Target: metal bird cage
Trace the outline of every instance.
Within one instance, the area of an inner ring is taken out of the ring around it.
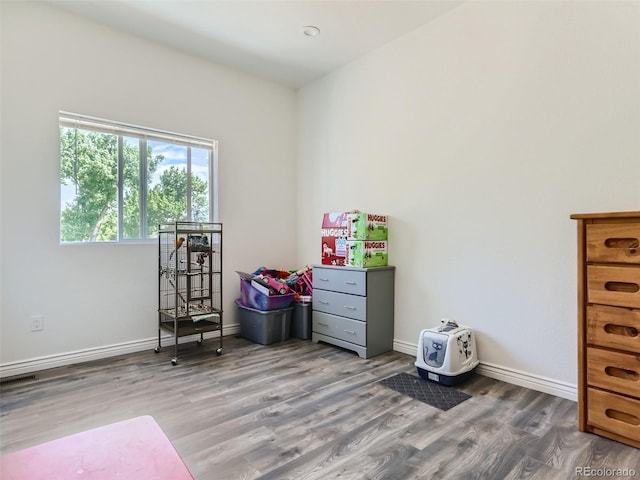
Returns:
[[[171,333],[174,338],[175,355],[171,362],[177,365],[178,347],[178,339],[185,336],[199,335],[198,344],[202,343],[205,333],[219,331],[219,346],[216,351],[219,356],[222,352],[223,322],[222,313],[222,224],[205,222],[177,222],[160,225],[158,234],[159,254],[158,346],[155,351],[160,352],[163,331]]]

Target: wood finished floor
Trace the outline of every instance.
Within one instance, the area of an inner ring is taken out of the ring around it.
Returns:
[[[4,454],[60,437],[140,415],[152,415],[165,432],[197,480],[259,479],[520,479],[563,480],[581,477],[575,467],[590,468],[591,478],[627,478],[594,475],[596,469],[631,468],[640,479],[640,450],[576,430],[576,403],[477,375],[459,388],[473,397],[445,412],[377,384],[383,378],[402,372],[415,373],[414,358],[395,351],[366,360],[336,347],[295,339],[265,347],[237,337],[225,337],[224,355],[215,356],[217,341],[209,340],[199,347],[192,343],[181,346],[178,366],[170,365],[174,349],[165,347],[158,355],[151,351],[38,372],[35,380],[5,383],[0,392],[0,453]]]

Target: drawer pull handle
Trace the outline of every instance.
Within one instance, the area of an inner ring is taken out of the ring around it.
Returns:
[[[630,337],[637,338],[639,333],[637,328],[633,327],[626,326],[613,324],[606,324],[604,327],[605,332],[610,334],[619,335]]]
[[[604,286],[607,291],[623,292],[628,293],[637,293],[640,289],[640,285],[635,283],[610,281],[612,282],[606,282]]]
[[[319,303],[326,305],[330,304],[329,303],[328,301],[319,300]]]
[[[317,323],[321,326],[328,327],[329,325],[325,323],[319,322]]]
[[[640,418],[634,415],[616,410],[610,409],[606,409],[605,414],[607,417],[627,423],[636,426],[640,425]]]
[[[319,277],[319,280],[326,282],[330,281],[329,280],[328,278],[324,277]]]
[[[605,368],[605,372],[607,375],[625,380],[635,381],[637,382],[640,378],[640,374],[633,370],[625,369],[609,366]]]
[[[357,308],[353,306],[344,305],[344,308],[355,311]]]
[[[345,281],[345,284],[354,286],[358,284],[357,283],[353,281]]]
[[[344,331],[347,333],[354,335],[356,335],[356,332],[354,331],[345,329]]]
[[[640,245],[640,240],[637,238],[607,238],[604,243],[607,248],[628,249],[631,254],[635,254],[637,249]]]

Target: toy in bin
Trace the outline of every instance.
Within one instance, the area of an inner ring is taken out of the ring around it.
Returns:
[[[264,288],[264,292],[268,295],[278,294],[283,295],[291,293],[291,290],[287,284],[272,277],[261,275],[256,275],[252,281],[252,285],[258,288],[258,287],[262,286]]]
[[[446,385],[453,385],[461,382],[473,375],[479,362],[477,355],[475,336],[470,328],[464,326],[460,326],[453,320],[443,319],[440,326],[422,330],[419,338],[417,356],[415,364],[419,374],[422,378]]]

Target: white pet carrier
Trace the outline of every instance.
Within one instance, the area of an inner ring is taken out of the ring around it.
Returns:
[[[455,321],[443,319],[440,326],[422,330],[420,334],[415,365],[421,377],[430,380],[446,385],[452,385],[463,381],[474,374],[479,361],[478,360],[475,336],[470,328],[458,325]]]

